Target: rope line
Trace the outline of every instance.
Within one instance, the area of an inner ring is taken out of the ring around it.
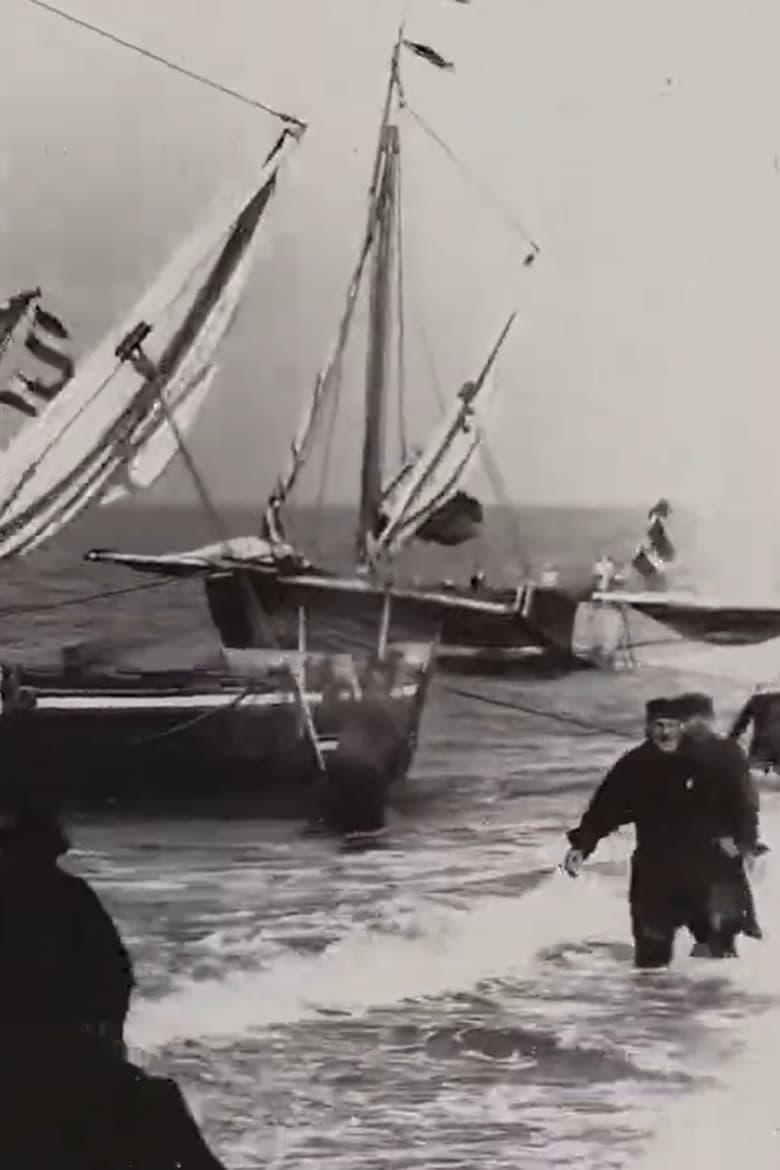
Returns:
[[[247,698],[254,693],[254,688],[250,685],[223,706],[202,712],[188,719],[179,722],[161,732],[130,740],[127,746],[132,749],[141,747],[173,737],[207,721],[214,717],[236,709]]]
[[[48,612],[88,603],[101,601],[123,595],[133,594],[181,583],[181,577],[165,577],[164,579],[116,589],[106,590],[96,593],[79,595],[48,603],[37,603],[29,605],[9,606],[0,608],[0,618],[15,616],[22,614],[34,614]]]
[[[408,101],[404,92],[402,96],[403,105],[422,131],[434,142],[453,164],[480,192],[485,200],[494,207],[514,231],[521,236],[525,244],[530,245],[533,255],[540,255],[540,247],[518,215],[467,165],[453,149]]]
[[[251,107],[258,109],[271,115],[285,123],[297,126],[303,130],[307,124],[299,119],[234,89],[178,64],[163,56],[123,38],[55,6],[42,0],[26,0],[29,4],[99,36],[113,43],[130,50],[175,72]]]
[[[545,718],[568,725],[576,726],[587,733],[595,735],[609,735],[632,740],[636,740],[636,733],[612,726],[599,724],[563,712],[535,707],[486,695],[447,684],[443,684],[443,688],[449,692],[464,698],[481,702],[485,704]]]

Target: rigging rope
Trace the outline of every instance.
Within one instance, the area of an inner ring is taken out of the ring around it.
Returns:
[[[523,551],[519,525],[510,502],[505,482],[498,464],[490,450],[484,428],[480,427],[481,435],[478,451],[478,455],[495,497],[507,510],[507,525],[513,552],[519,564],[523,562]],[[447,408],[441,380],[439,376],[429,335],[422,312],[417,312],[416,317],[425,359],[428,365],[434,392],[441,417],[443,418]],[[416,292],[416,281],[412,281]],[[416,295],[415,300],[420,300]]]
[[[114,34],[43,0],[26,0],[27,3],[97,35],[113,43],[130,50],[173,71],[249,106],[270,114],[285,123],[305,128],[305,122],[234,89],[178,64],[165,57]]]
[[[520,235],[526,245],[530,245],[531,251],[526,258],[528,265],[540,252],[540,248],[521,219],[517,215],[460,157],[454,150],[430,125],[408,101],[403,91],[401,97],[402,104],[421,129],[444,153],[458,170],[478,188],[482,195],[500,214],[514,231]]]
[[[170,576],[163,579],[115,589],[106,590],[96,593],[78,595],[54,602],[4,607],[0,608],[0,618],[16,616],[23,614],[35,614],[58,610],[83,604],[102,601],[114,597],[142,592],[181,583],[182,578]]]
[[[218,540],[229,548],[229,537],[199,469],[173,413],[160,389],[156,386],[158,402],[176,442],[178,450],[182,457],[204,508],[216,531]],[[255,614],[267,641],[279,649],[279,642],[270,617],[263,608],[252,586],[248,572],[238,567],[236,575],[247,602],[248,609]],[[303,685],[295,670],[291,665],[290,674],[319,770],[324,771],[324,763],[311,710],[307,702]]]
[[[612,735],[633,740],[637,737],[635,732],[607,725],[601,725],[589,720],[585,720],[570,714],[549,709],[539,708],[486,695],[447,684],[442,684],[444,689],[451,693],[467,699],[481,702],[485,704],[545,718],[558,722],[578,727],[585,732],[596,735]]]
[[[249,697],[254,693],[254,687],[250,684],[223,706],[206,711],[199,712],[197,715],[181,721],[162,731],[133,739],[128,742],[127,747],[131,749],[142,747],[173,737],[204,723],[215,717],[236,709]]]
[[[315,510],[318,515],[322,515],[330,467],[330,459],[339,407],[342,384],[342,368],[340,355],[331,399],[329,404],[330,412],[326,434],[317,493],[315,501]],[[321,550],[320,534],[324,526],[319,522],[314,542],[318,556]]]

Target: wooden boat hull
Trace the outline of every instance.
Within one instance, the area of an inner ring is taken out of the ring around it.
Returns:
[[[450,670],[500,674],[507,671],[567,671],[592,664],[571,649],[578,600],[561,590],[527,587],[523,589],[451,589],[395,588],[389,614],[389,638],[401,641],[437,639],[436,664]],[[280,646],[292,648],[297,644],[301,610],[305,616],[306,644],[323,653],[374,645],[386,597],[383,588],[358,579],[346,580],[318,573],[283,576],[269,572],[255,571],[240,574],[229,570],[208,575],[205,586],[211,617],[225,645],[239,647],[262,645],[269,631],[258,626],[255,604],[247,597],[247,581],[269,621],[273,636]]]
[[[311,787],[318,777],[318,763],[296,690],[285,670],[258,660],[258,652],[252,652],[241,661],[232,656],[228,674],[182,678],[180,672],[160,671],[134,675],[97,668],[82,671],[3,669],[3,697],[0,712],[0,793],[6,776],[12,783],[22,776],[42,799],[52,798],[67,809],[122,813],[145,811],[184,815],[252,813],[295,816],[307,811]],[[363,664],[354,657],[310,654],[284,656],[297,670],[305,666],[305,694],[317,740],[325,756],[336,745],[341,725],[360,701],[347,681],[351,669],[358,675]],[[395,647],[396,674],[389,701],[396,708],[400,732],[398,780],[404,779],[414,755],[430,672],[430,647]],[[278,665],[282,655],[267,655]]]
[[[629,607],[673,630],[683,638],[712,645],[739,646],[759,644],[780,637],[780,605],[730,604],[671,594],[656,593],[634,594],[597,594],[602,601]]]

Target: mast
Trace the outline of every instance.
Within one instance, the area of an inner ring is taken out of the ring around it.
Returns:
[[[358,563],[363,566],[369,562],[371,542],[379,519],[382,495],[383,459],[388,336],[390,327],[392,246],[396,207],[399,141],[398,127],[390,121],[393,99],[399,89],[399,58],[404,28],[402,23],[392,52],[390,70],[369,194],[371,202],[369,236],[373,238],[373,265],[369,306],[369,331],[366,363],[364,436],[361,473],[359,514],[356,543]]]
[[[359,519],[357,542],[358,559],[361,564],[368,560],[370,543],[379,518],[382,493],[388,333],[390,328],[392,253],[399,140],[398,127],[385,122],[382,127],[380,141],[380,165],[375,207],[376,233],[370,294],[370,320],[366,367],[365,415]]]

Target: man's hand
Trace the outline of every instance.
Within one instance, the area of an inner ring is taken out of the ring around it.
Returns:
[[[758,841],[755,846],[745,853],[744,864],[748,875],[752,875],[754,870],[757,859],[769,852],[769,848],[764,842]]]
[[[715,840],[720,849],[730,858],[735,859],[741,856],[741,852],[736,843],[732,837],[720,837]]]
[[[576,878],[585,860],[582,851],[575,848],[570,848],[567,852],[562,864],[563,871],[571,878]]]

